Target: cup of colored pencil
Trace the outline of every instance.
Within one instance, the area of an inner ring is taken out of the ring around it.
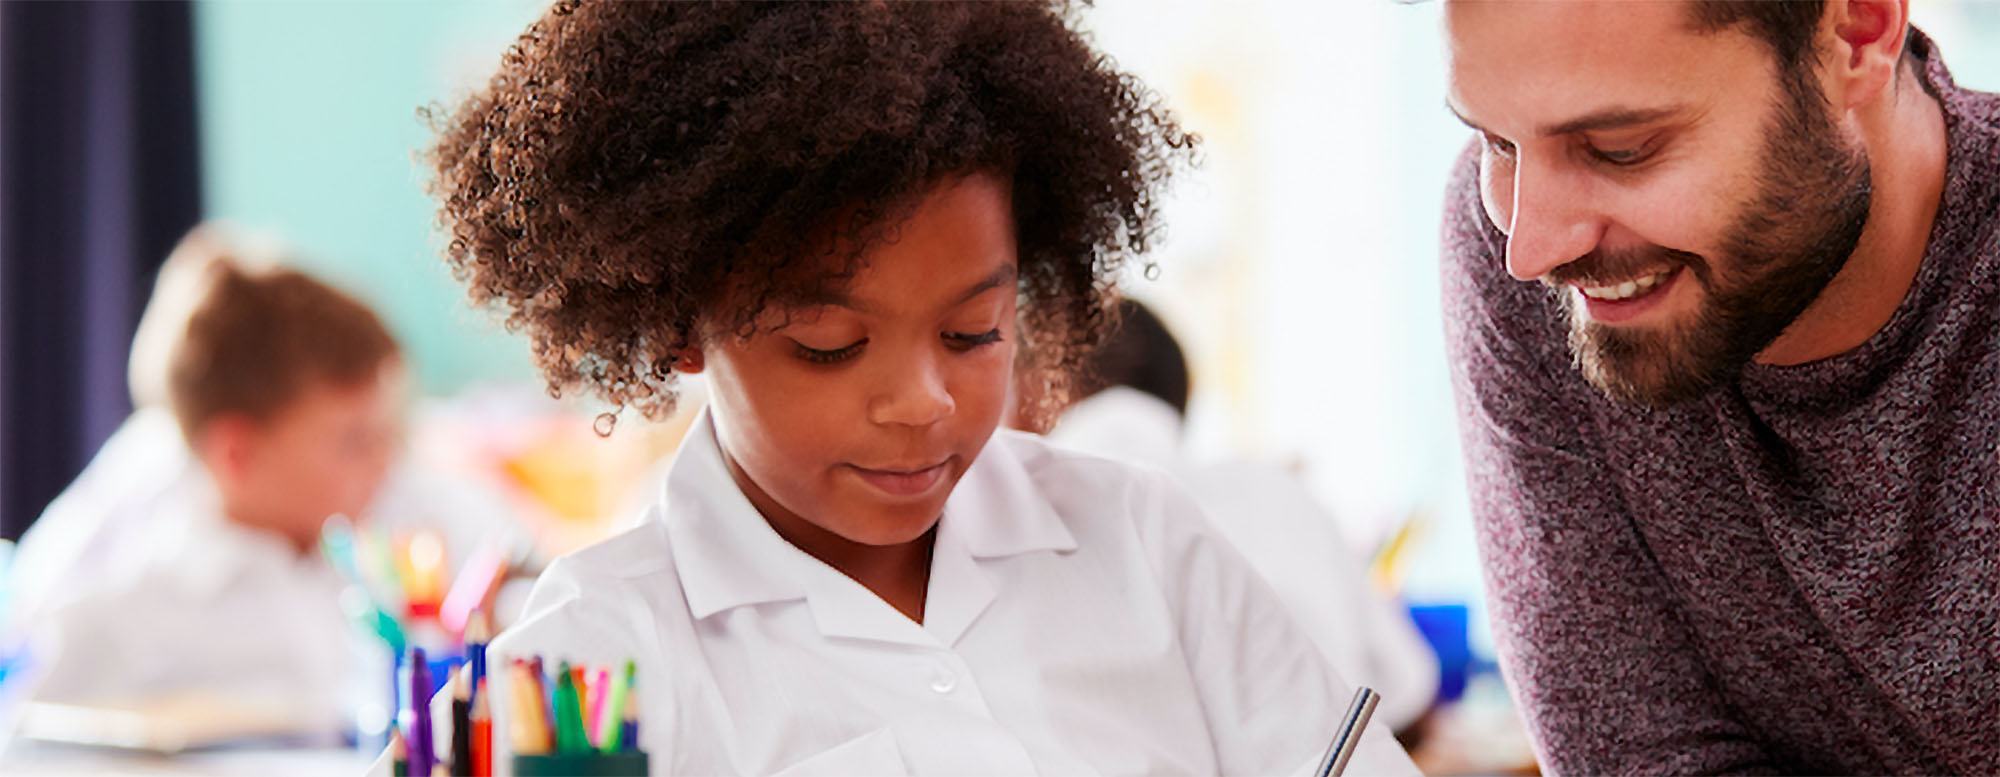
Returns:
[[[405,703],[400,712],[408,727],[391,725],[390,748],[393,777],[430,777],[438,773],[454,777],[492,777],[490,701],[486,698],[486,644],[492,629],[484,613],[475,611],[465,632],[464,663],[448,662],[449,676],[437,693],[449,693],[451,708],[448,731],[433,729],[431,716],[434,663],[421,647],[412,647],[406,662],[409,671],[406,689],[398,689]]]
[[[638,748],[639,705],[634,662],[627,660],[620,671],[559,663],[547,677],[540,657],[513,660],[505,667],[508,677],[506,698],[493,701],[507,705],[514,772],[521,777],[542,777],[554,775],[583,775],[591,777],[641,777],[648,772],[647,754]]]

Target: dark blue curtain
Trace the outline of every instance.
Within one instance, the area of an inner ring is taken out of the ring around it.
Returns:
[[[200,214],[191,9],[187,2],[0,2],[0,534],[15,540],[68,482],[130,411],[125,372],[131,337],[159,263]]]

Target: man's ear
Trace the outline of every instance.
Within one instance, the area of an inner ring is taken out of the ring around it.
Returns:
[[[1835,91],[1835,109],[1847,110],[1869,102],[1886,92],[1894,82],[1908,32],[1908,0],[1835,0],[1828,4],[1826,24],[1831,32],[1833,49],[1823,61]]]

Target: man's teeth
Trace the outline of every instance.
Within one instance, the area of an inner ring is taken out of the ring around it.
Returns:
[[[1592,299],[1604,301],[1622,301],[1640,296],[1648,292],[1672,275],[1673,270],[1669,270],[1612,285],[1596,286],[1583,285],[1577,286],[1583,295]]]

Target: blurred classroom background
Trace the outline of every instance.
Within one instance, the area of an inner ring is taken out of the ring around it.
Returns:
[[[375,306],[405,348],[416,387],[411,456],[503,496],[545,559],[606,535],[634,517],[637,488],[677,442],[685,420],[653,425],[627,412],[607,438],[592,429],[603,409],[584,399],[548,397],[520,339],[474,308],[445,268],[417,153],[431,137],[418,108],[465,94],[494,69],[503,50],[546,5],[528,0],[210,1],[187,3],[0,4],[0,486],[0,531],[15,540],[128,414],[125,355],[155,268],[181,234],[200,220],[220,220],[286,244],[301,267]],[[1125,290],[1157,310],[1188,350],[1195,383],[1188,442],[1199,457],[1247,457],[1293,470],[1337,519],[1350,545],[1371,555],[1374,582],[1417,609],[1446,669],[1445,697],[1466,694],[1468,711],[1435,725],[1444,749],[1418,761],[1433,773],[1533,768],[1496,676],[1460,462],[1438,307],[1438,228],[1444,179],[1470,134],[1445,109],[1438,3],[1172,0],[1100,0],[1081,13],[1102,49],[1159,91],[1204,142],[1201,166],[1179,177],[1153,273],[1132,272]],[[1937,43],[1962,85],[2000,90],[2000,2],[1912,0],[1912,17]],[[250,756],[210,753],[149,766],[196,763],[195,771],[269,768]],[[44,772],[66,762],[31,761]]]

